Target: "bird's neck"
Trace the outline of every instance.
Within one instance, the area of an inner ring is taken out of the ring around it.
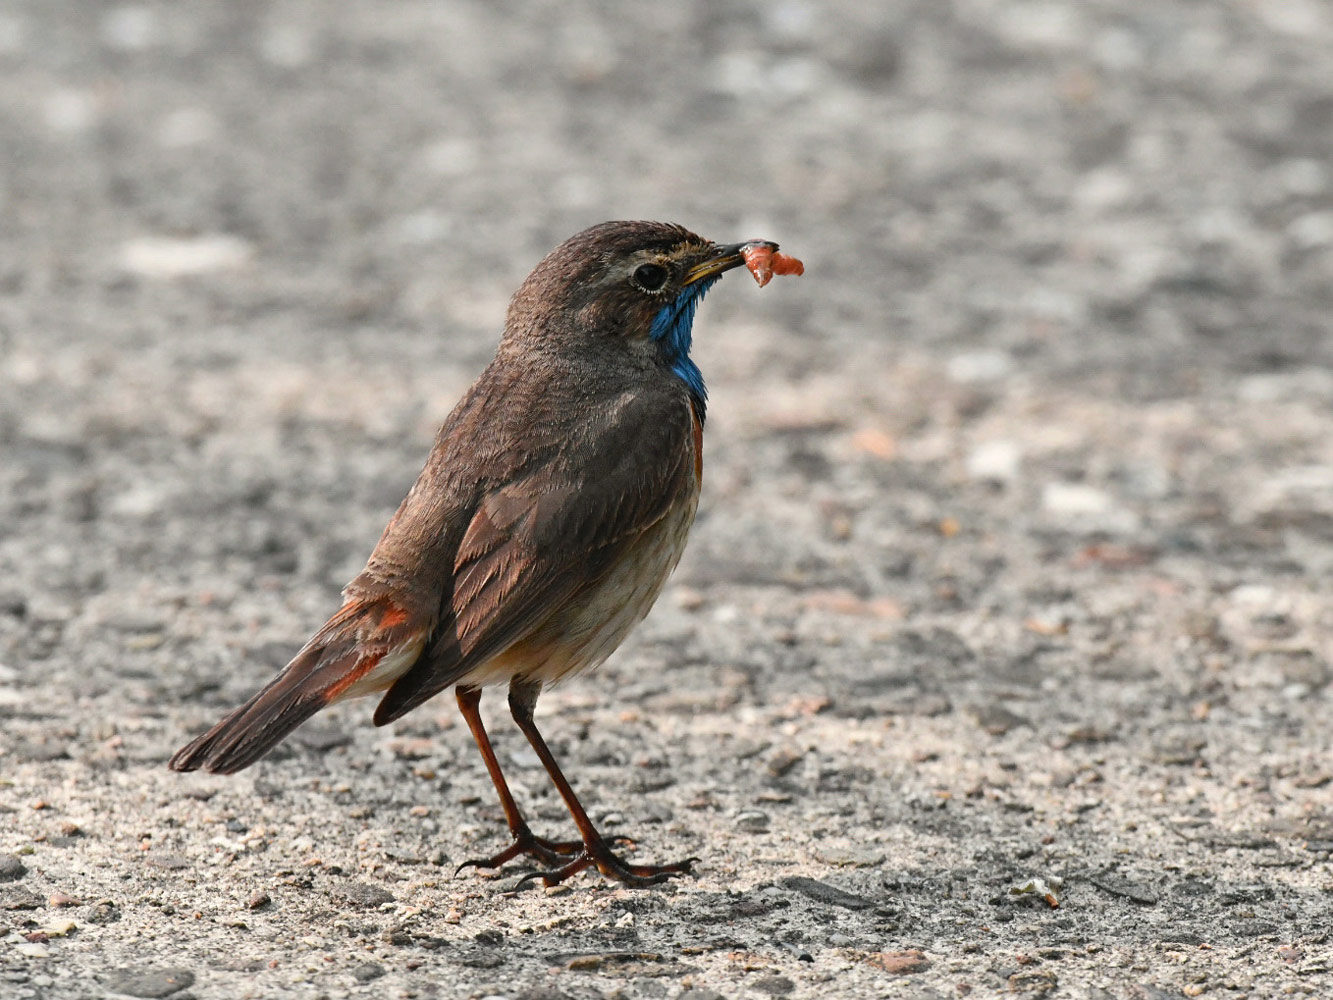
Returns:
[[[650,338],[661,346],[663,357],[673,373],[685,384],[696,412],[702,423],[706,409],[707,392],[702,373],[690,356],[693,322],[699,303],[718,278],[713,277],[686,286],[676,298],[663,306],[654,319],[650,332]]]

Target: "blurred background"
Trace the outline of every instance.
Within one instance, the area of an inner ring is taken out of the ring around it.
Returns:
[[[74,595],[102,590],[129,559],[161,580],[191,573],[173,554],[214,557],[229,531],[276,532],[268,558],[332,584],[348,574],[415,470],[437,424],[492,351],[509,293],[544,251],[583,226],[616,216],[677,220],[713,238],[771,237],[808,261],[808,280],[715,294],[701,323],[698,352],[714,387],[716,448],[761,429],[805,427],[801,453],[836,461],[839,429],[879,456],[953,458],[1024,493],[1023,460],[1038,451],[1070,451],[1058,477],[1083,481],[1094,458],[1074,443],[1018,439],[1061,432],[1051,425],[931,438],[994,415],[997,399],[1040,407],[1064,392],[1117,401],[1224,397],[1247,376],[1245,399],[1312,391],[1326,401],[1333,234],[1333,10],[1316,0],[1141,4],[1118,2],[712,3],[708,4],[426,3],[54,4],[13,0],[0,11],[0,417],[6,562]],[[308,525],[198,529],[246,496],[281,521],[298,493],[312,504]],[[102,519],[131,528],[153,518],[152,551],[123,550]]]
[[[691,812],[661,840],[699,852],[796,856],[812,828],[859,845],[887,840],[932,872],[940,836],[1059,863],[1196,850],[1162,833],[1181,818],[1297,844],[1317,819],[1333,844],[1326,715],[1333,623],[1333,5],[1321,0],[849,0],[624,4],[573,1],[105,3],[5,0],[0,12],[0,764],[14,804],[41,797],[54,812],[21,811],[15,839],[44,835],[51,816],[73,817],[107,842],[151,827],[189,858],[205,813],[246,823],[248,777],[205,807],[160,768],[169,751],[267,678],[329,613],[423,462],[437,426],[495,349],[508,296],[545,251],[581,228],[612,217],[674,220],[718,241],[762,236],[805,260],[806,274],[763,289],[735,274],[709,295],[694,341],[711,393],[704,499],[691,548],[656,612],[603,672],[552,693],[543,709],[597,722],[567,749],[575,782],[649,824],[712,784],[723,813]],[[441,704],[386,734],[370,729],[364,704],[332,712],[282,766],[353,781],[356,797],[402,819],[411,801],[390,739],[409,735],[453,782],[489,796],[485,776]],[[314,792],[285,826],[349,845],[366,822]],[[1132,953],[1154,924],[1223,918],[1189,900],[1093,937]],[[643,741],[689,779],[636,799],[626,793]],[[923,901],[911,914],[920,941],[979,940],[982,932]],[[495,831],[490,815],[471,834],[400,829],[456,856]],[[911,804],[951,796],[971,819],[944,832]],[[796,787],[787,799],[746,800],[754,782]],[[107,772],[159,796],[139,799],[102,787]],[[1284,887],[1264,907],[1317,906]],[[1039,843],[1033,815],[1064,831]],[[985,853],[983,882],[1008,870]],[[1234,866],[1217,878],[1268,879]],[[741,807],[767,818],[734,828]],[[431,790],[442,810],[459,792]]]

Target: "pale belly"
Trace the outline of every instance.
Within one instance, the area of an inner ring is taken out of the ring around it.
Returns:
[[[549,684],[572,674],[600,666],[650,610],[683,553],[698,505],[699,485],[697,476],[693,490],[636,542],[634,546],[598,584],[558,610],[530,636],[470,672],[458,683],[477,686],[505,682],[516,676]]]

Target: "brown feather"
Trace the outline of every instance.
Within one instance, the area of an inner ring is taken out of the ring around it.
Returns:
[[[353,602],[343,607],[307,644],[278,676],[240,707],[174,755],[168,765],[179,772],[202,768],[215,773],[233,773],[255,762],[318,710],[346,695],[358,685],[385,688],[395,678],[387,677],[376,685],[376,672],[392,666],[390,673],[401,673],[419,653],[425,642],[425,628],[402,607],[385,598],[374,602]],[[410,661],[395,665],[394,659]]]

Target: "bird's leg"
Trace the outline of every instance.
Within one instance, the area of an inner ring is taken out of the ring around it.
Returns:
[[[455,692],[460,711],[474,737],[499,797],[513,841],[508,848],[489,858],[470,859],[462,863],[455,873],[469,867],[498,868],[521,854],[532,856],[544,865],[560,865],[582,848],[582,841],[551,841],[537,836],[532,833],[507,784],[480,716],[479,707],[481,688],[458,686]]]
[[[536,727],[533,718],[536,701],[541,690],[541,681],[526,681],[516,678],[510,683],[509,698],[511,714],[541,760],[570,812],[583,838],[582,849],[571,859],[548,871],[533,873],[521,881],[538,878],[550,887],[589,867],[595,867],[605,875],[632,886],[644,886],[662,882],[676,874],[689,872],[695,857],[667,866],[630,865],[614,853],[610,844],[596,829],[556,761],[552,752]]]

